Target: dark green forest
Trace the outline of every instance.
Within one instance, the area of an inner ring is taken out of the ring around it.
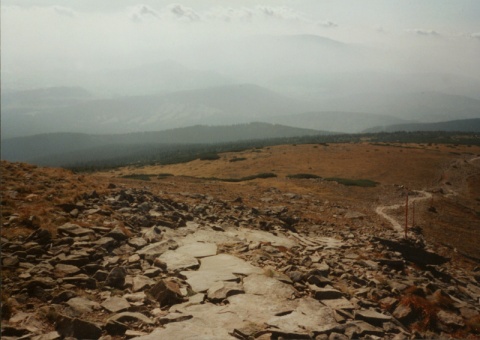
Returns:
[[[434,144],[465,145],[480,145],[480,134],[444,132],[396,132],[390,133],[323,135],[253,140],[226,143],[208,144],[157,144],[133,145],[114,145],[65,154],[38,160],[38,164],[52,164],[65,167],[77,171],[92,171],[110,169],[127,165],[133,166],[162,165],[188,162],[197,159],[211,161],[220,158],[219,153],[226,152],[238,152],[253,149],[259,153],[263,147],[288,144],[317,144],[325,146],[332,143],[351,143],[368,142],[380,145],[389,145],[389,143],[411,143]]]

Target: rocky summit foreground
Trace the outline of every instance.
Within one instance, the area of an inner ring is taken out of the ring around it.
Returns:
[[[147,339],[355,339],[478,338],[480,334],[480,272],[449,266],[449,259],[427,249],[421,235],[412,235],[406,242],[391,228],[367,233],[362,214],[346,212],[357,227],[344,230],[318,225],[315,233],[304,234],[296,231],[287,206],[253,207],[244,204],[241,197],[230,201],[199,193],[168,193],[116,184],[98,184],[98,188],[81,185],[82,177],[70,176],[62,185],[84,190],[67,203],[55,203],[47,213],[63,222],[53,230],[38,222],[35,216],[22,216],[5,208],[42,201],[39,194],[8,189],[7,182],[1,208],[8,212],[3,215],[2,254],[2,339],[117,339],[124,338]],[[28,180],[51,184],[59,179],[35,169],[16,164],[3,164],[4,174],[13,176],[13,172],[29,175]],[[20,225],[29,229],[28,234],[15,234]]]

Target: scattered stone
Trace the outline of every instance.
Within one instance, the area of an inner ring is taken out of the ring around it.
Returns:
[[[315,299],[320,300],[325,300],[338,299],[343,297],[344,295],[343,293],[331,287],[320,288],[320,287],[312,285],[309,285],[309,287],[314,293],[314,295]]]
[[[161,280],[150,289],[148,293],[154,300],[159,302],[161,306],[169,306],[183,301],[182,295],[180,291],[180,287],[175,282],[167,280]]]
[[[448,326],[451,326],[455,328],[459,328],[464,326],[465,324],[462,317],[454,313],[448,311],[442,310],[441,310],[437,313],[437,317],[440,322]]]
[[[92,322],[87,321],[75,318],[73,319],[69,317],[64,315],[60,315],[56,321],[56,330],[61,336],[66,337],[71,337],[79,339],[97,339],[101,336],[102,330],[98,325]]]
[[[184,245],[175,250],[179,253],[197,258],[201,258],[209,256],[213,256],[217,254],[217,245],[214,243],[195,242],[188,244]]]
[[[138,321],[144,324],[151,325],[155,322],[143,314],[142,313],[134,312],[123,312],[114,315],[107,320],[107,324],[109,322],[120,322],[120,323],[133,321],[131,322],[136,322]]]
[[[65,303],[75,311],[75,312],[79,314],[88,313],[93,312],[91,311],[100,309],[100,305],[96,302],[85,298],[79,297],[75,297],[70,299]]]
[[[102,303],[101,306],[107,310],[113,313],[116,313],[124,311],[130,308],[130,304],[125,298],[119,297],[111,297]]]
[[[52,302],[52,303],[57,304],[61,304],[59,303],[65,302],[75,297],[76,297],[76,293],[72,291],[68,290],[69,291],[63,291],[53,297]]]
[[[263,273],[262,269],[255,267],[241,259],[232,255],[226,254],[221,254],[204,258],[203,257],[199,270],[195,271],[182,271],[181,274],[187,278],[187,282],[195,292],[206,292],[212,284],[218,281],[238,281],[238,275],[249,275],[255,273]]]
[[[61,277],[75,275],[81,272],[81,269],[76,266],[65,264],[60,264],[62,263],[55,265],[54,273],[56,277]]]
[[[310,298],[300,299],[298,307],[293,311],[285,315],[273,317],[267,321],[268,325],[275,327],[274,332],[288,334],[289,336],[302,337],[313,337],[313,334],[318,333],[330,332],[339,326],[334,317],[331,309],[323,306],[317,301]]]
[[[393,316],[401,321],[405,320],[410,319],[413,314],[413,311],[411,307],[407,305],[403,304],[399,304],[395,309],[392,314]]]
[[[123,241],[127,239],[128,239],[128,237],[122,229],[118,227],[116,227],[110,231],[106,236],[114,239],[117,241]]]
[[[105,285],[110,286],[116,288],[120,288],[121,290],[125,284],[125,278],[127,273],[124,267],[114,267],[110,272],[107,277],[105,281]]]
[[[133,282],[132,291],[135,292],[141,291],[146,289],[154,285],[156,282],[152,279],[146,276],[140,275],[135,275],[137,276],[133,277]]]
[[[78,225],[70,223],[67,223],[57,228],[58,233],[63,234],[69,236],[76,237],[88,235],[94,233],[94,231],[90,229],[84,228]]]
[[[162,241],[154,243],[142,248],[136,252],[141,256],[147,259],[152,259],[152,260],[159,256],[168,250],[175,249],[179,246],[178,245],[176,241],[169,239],[171,240]]]
[[[294,297],[297,292],[292,286],[279,281],[276,279],[266,276],[262,274],[253,274],[243,279],[243,284],[245,292],[249,294],[262,295],[266,296],[274,294],[278,297],[289,299]]]
[[[178,251],[166,250],[157,260],[165,264],[166,269],[170,271],[179,271],[183,270],[196,268],[200,265],[196,258],[186,254],[177,252]]]
[[[386,315],[381,313],[379,313],[373,310],[365,310],[363,311],[356,311],[355,314],[355,319],[358,320],[362,320],[367,322],[373,325],[380,326],[385,322],[392,320],[391,316]]]
[[[207,294],[208,299],[212,301],[221,301],[232,295],[244,293],[243,286],[239,284],[234,282],[224,282],[220,281],[216,282],[208,289]]]
[[[329,299],[321,300],[321,303],[333,309],[338,310],[353,310],[356,308],[355,307],[350,301],[345,298],[341,298],[339,299]]]
[[[380,337],[384,335],[384,329],[378,328],[363,321],[353,321],[345,325],[345,335],[352,339],[357,339],[369,335],[378,336]]]

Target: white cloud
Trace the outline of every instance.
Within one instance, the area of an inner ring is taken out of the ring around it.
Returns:
[[[419,29],[410,29],[406,31],[409,33],[411,33],[422,36],[440,36],[440,35],[437,31],[433,30]]]
[[[480,40],[480,32],[475,32],[477,33],[472,33],[470,36],[470,37]]]
[[[57,14],[69,17],[75,17],[75,13],[72,9],[64,7],[58,6],[54,6],[53,8],[54,10]]]
[[[324,27],[335,27],[339,26],[335,23],[330,21],[319,21],[315,24],[317,24],[317,26]]]
[[[148,19],[153,18],[159,19],[159,14],[157,11],[150,7],[146,5],[137,5],[139,6],[132,7],[130,10],[130,17],[133,22],[138,23]]]
[[[178,19],[186,20],[191,21],[197,21],[201,19],[200,15],[195,12],[192,8],[187,7],[180,4],[173,4],[168,6],[168,11],[172,14]]]

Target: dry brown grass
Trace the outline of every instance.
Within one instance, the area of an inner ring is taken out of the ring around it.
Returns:
[[[331,202],[366,214],[377,227],[390,228],[389,223],[376,215],[373,211],[376,206],[403,203],[404,190],[393,185],[405,186],[413,190],[437,190],[441,187],[454,190],[456,196],[435,195],[434,204],[439,214],[428,213],[430,202],[419,202],[416,206],[416,224],[422,227],[429,242],[446,243],[451,249],[480,259],[480,251],[477,246],[480,242],[480,169],[465,161],[480,154],[480,147],[416,144],[376,145],[365,142],[356,144],[304,145],[288,145],[268,147],[258,150],[251,150],[221,154],[218,160],[206,161],[196,160],[188,163],[162,166],[127,167],[99,174],[108,178],[134,173],[155,174],[169,173],[175,175],[164,179],[153,179],[149,182],[131,180],[127,185],[146,186],[161,189],[166,187],[180,191],[200,192],[228,200],[241,197],[246,205],[263,207],[276,204],[263,202],[262,198],[270,196],[269,190],[273,187],[285,193],[291,192],[310,197],[311,202],[316,201],[320,203],[300,206],[298,213],[300,217],[308,220],[313,224],[349,224],[332,218],[330,214],[321,209],[323,202]],[[376,188],[349,187],[320,179],[287,179],[288,175],[303,173],[316,175],[323,178],[336,177],[351,179],[368,179],[381,183]],[[223,178],[240,178],[264,172],[274,172],[278,177],[235,183],[229,183],[195,179],[212,177]],[[398,220],[402,221],[403,209],[398,209]],[[242,162],[231,162],[236,158],[243,158]]]
[[[70,220],[68,216],[63,216],[58,213],[60,209],[55,205],[66,203],[74,203],[82,194],[91,192],[95,190],[100,193],[106,192],[107,180],[103,177],[97,178],[93,176],[87,176],[75,174],[68,170],[55,168],[44,168],[22,163],[11,163],[2,161],[0,165],[2,174],[1,178],[2,196],[1,208],[2,212],[2,226],[1,233],[2,237],[13,238],[30,234],[34,229],[43,228],[48,230],[55,234],[58,226]],[[13,216],[17,217],[13,222],[5,224]]]

